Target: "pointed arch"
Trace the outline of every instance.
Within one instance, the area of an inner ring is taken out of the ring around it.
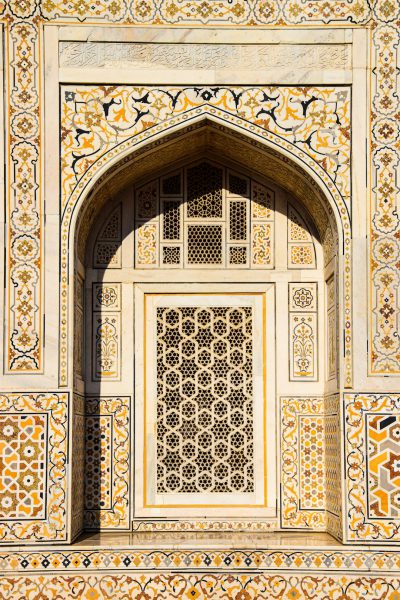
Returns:
[[[68,385],[72,376],[72,349],[68,342],[70,331],[72,295],[75,253],[82,254],[91,225],[104,204],[130,183],[162,165],[166,167],[189,157],[212,150],[216,155],[221,155],[253,172],[262,174],[290,192],[313,216],[325,249],[337,246],[339,250],[339,265],[341,276],[339,287],[343,301],[342,320],[341,325],[345,331],[345,384],[351,385],[352,371],[351,346],[351,223],[347,207],[339,191],[322,167],[297,147],[276,135],[237,117],[219,116],[212,107],[205,105],[186,114],[183,123],[174,117],[165,121],[162,126],[152,128],[131,138],[105,154],[86,171],[69,196],[62,201],[64,207],[61,226],[61,274],[60,327],[61,336],[60,353],[60,385]]]

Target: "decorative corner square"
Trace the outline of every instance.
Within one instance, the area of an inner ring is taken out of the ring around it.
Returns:
[[[372,540],[384,542],[398,542],[400,538],[400,395],[390,394],[345,394],[345,449],[347,478],[346,485],[347,541],[359,541]]]
[[[85,506],[84,519],[86,528],[93,529],[130,529],[130,471],[131,467],[130,452],[130,397],[90,397],[86,399],[85,451],[86,455],[85,478]]]
[[[17,541],[31,542],[63,540],[67,538],[66,520],[67,466],[68,416],[68,393],[26,393],[22,394],[0,394],[0,542],[6,543]]]

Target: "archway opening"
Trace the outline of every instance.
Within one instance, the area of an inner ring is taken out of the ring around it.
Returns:
[[[159,523],[206,521],[224,523],[227,529],[238,527],[245,520],[274,529],[284,526],[285,501],[280,492],[282,437],[281,398],[323,398],[337,391],[339,371],[338,350],[338,237],[332,211],[322,204],[320,191],[300,172],[272,153],[262,153],[210,123],[166,143],[115,174],[77,225],[75,286],[78,291],[75,312],[74,386],[85,398],[85,505],[80,508],[86,529],[128,529]],[[302,483],[302,505],[322,513],[339,512],[340,483],[327,473],[329,459],[316,434],[316,463]],[[307,453],[292,460],[307,461]]]

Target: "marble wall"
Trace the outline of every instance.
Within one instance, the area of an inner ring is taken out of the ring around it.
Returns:
[[[5,148],[6,178],[2,180],[1,251],[6,293],[0,300],[2,385],[0,397],[1,459],[0,541],[10,544],[71,541],[85,523],[94,524],[89,495],[83,508],[81,492],[83,481],[104,499],[104,507],[95,519],[129,529],[130,516],[125,498],[128,482],[122,474],[129,464],[126,435],[129,418],[126,397],[92,397],[83,411],[79,387],[74,378],[80,370],[79,342],[73,343],[75,231],[80,209],[90,203],[94,182],[107,181],[108,173],[133,152],[176,132],[189,123],[207,118],[251,140],[257,151],[267,146],[304,171],[317,185],[339,229],[339,304],[337,365],[340,393],[318,397],[285,397],[280,399],[282,439],[282,527],[324,529],[350,543],[396,543],[399,539],[399,400],[393,392],[400,369],[398,322],[398,241],[400,225],[396,208],[398,190],[398,97],[399,7],[396,2],[326,1],[247,2],[243,0],[199,3],[188,0],[146,0],[142,2],[18,2],[11,0],[0,6],[4,52],[0,83],[5,99],[1,110],[6,124],[0,135]],[[196,597],[234,587],[237,597],[257,597],[261,589],[285,593],[314,586],[322,594],[357,587],[353,595],[398,595],[398,583],[387,574],[378,581],[343,574],[330,580],[322,575],[316,580],[246,576],[186,577],[178,584],[172,575],[159,575],[160,586]],[[118,435],[104,437],[104,450],[119,463],[108,481],[91,473],[89,459],[84,474],[80,458],[93,441],[90,435],[100,427],[109,432],[110,422],[118,425]],[[112,593],[114,584],[103,575],[90,582],[87,576],[78,580],[57,578],[67,598],[71,587]],[[12,584],[24,594],[42,584],[31,576],[1,581],[0,596],[6,597]],[[314,470],[307,469],[309,444],[315,447]],[[106,504],[110,489],[117,491],[118,505]],[[151,585],[144,574],[139,585],[148,593]],[[54,583],[46,583],[49,598]],[[133,583],[121,577],[118,585]]]

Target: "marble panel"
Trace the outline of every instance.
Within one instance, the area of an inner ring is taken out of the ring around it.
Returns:
[[[86,456],[85,465],[85,506],[84,519],[86,529],[130,529],[131,455],[131,430],[130,397],[86,397],[85,431]]]
[[[398,542],[400,538],[399,498],[400,456],[399,444],[400,434],[400,396],[393,394],[360,394],[345,394],[345,427],[346,489],[347,537],[349,541],[361,541]]]
[[[66,505],[67,487],[68,415],[68,393],[44,393],[4,394],[0,395],[0,420],[1,432],[0,455],[1,475],[0,479],[1,501],[0,542],[37,542],[53,540],[65,540],[67,536],[67,509]]]

